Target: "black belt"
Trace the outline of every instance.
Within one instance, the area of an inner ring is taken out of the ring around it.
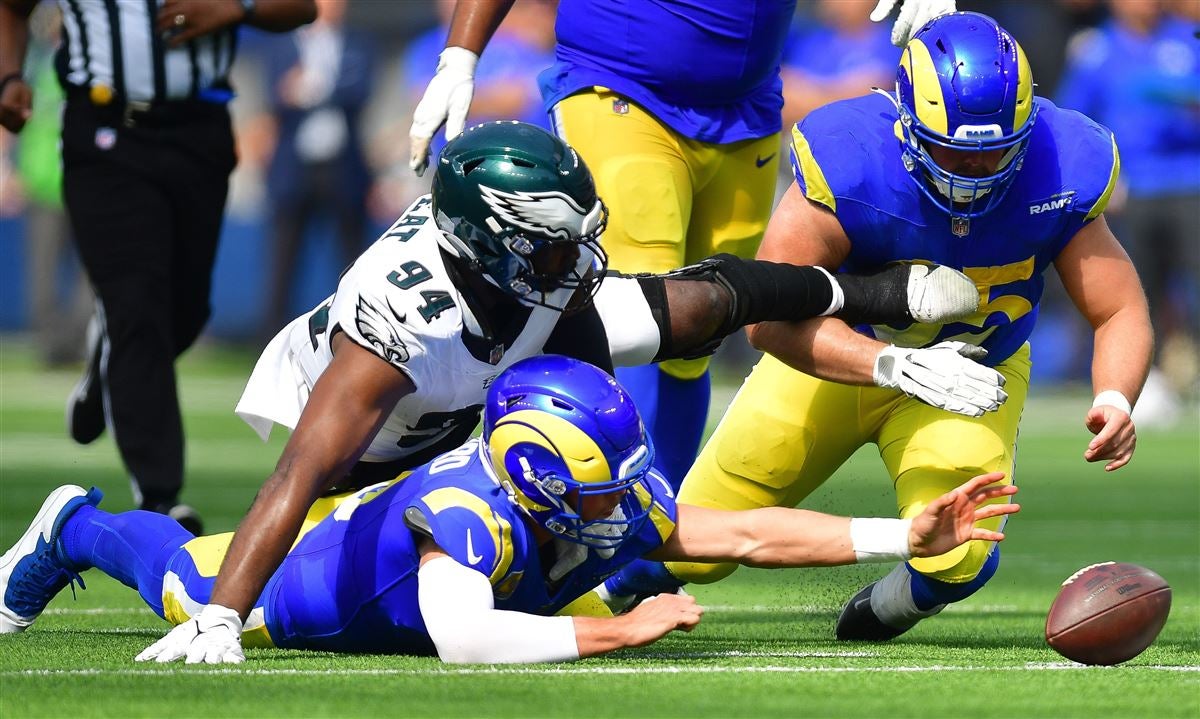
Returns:
[[[161,101],[157,102],[126,101],[116,98],[105,104],[97,104],[86,89],[69,90],[67,94],[68,101],[74,104],[88,106],[97,114],[110,117],[112,122],[128,127],[144,127],[177,126],[199,121],[204,121],[227,116],[226,104],[189,99]]]

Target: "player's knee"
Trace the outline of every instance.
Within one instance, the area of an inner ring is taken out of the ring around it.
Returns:
[[[994,575],[999,562],[999,550],[993,542],[974,540],[962,545],[951,552],[936,557],[911,559],[908,565],[922,575],[937,581],[953,585],[974,585],[976,589],[981,586]]]
[[[703,563],[668,562],[666,566],[668,572],[679,580],[687,583],[702,584],[714,583],[730,575],[737,569],[738,565],[731,563],[709,564]]]
[[[692,359],[676,359],[664,361],[659,364],[660,370],[673,378],[681,380],[694,380],[703,376],[708,369],[711,358],[707,357]]]

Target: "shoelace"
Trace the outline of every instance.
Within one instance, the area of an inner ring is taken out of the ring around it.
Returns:
[[[37,612],[41,611],[56,593],[67,586],[71,587],[73,599],[77,599],[75,584],[82,590],[86,590],[86,585],[79,573],[63,566],[57,559],[53,549],[48,548],[33,560],[26,573],[26,581],[10,584],[8,590],[14,598],[31,607],[38,607]]]

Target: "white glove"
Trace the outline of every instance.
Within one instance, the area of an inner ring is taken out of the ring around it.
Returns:
[[[907,290],[909,313],[917,323],[930,323],[939,324],[962,319],[978,310],[980,294],[973,281],[961,272],[945,266],[930,267],[923,265],[912,265],[908,279]]]
[[[988,353],[982,348],[955,341],[947,341],[925,349],[904,348],[890,345],[881,350],[874,363],[873,378],[876,386],[896,389],[929,405],[963,415],[977,417],[996,409],[1007,400],[1008,395],[1002,388],[1005,383],[1003,375],[991,368],[978,364]]]
[[[173,661],[185,656],[185,664],[206,663],[210,664],[227,663],[240,663],[246,661],[239,641],[243,624],[236,610],[215,604],[208,604],[195,617],[177,626],[166,635],[136,656],[135,661],[148,661],[153,659],[160,663]]]
[[[445,122],[445,135],[447,140],[454,138],[463,131],[474,90],[474,77],[479,55],[463,47],[446,47],[440,55],[436,73],[429,83],[421,100],[415,108],[410,133],[410,168],[421,176],[428,165],[429,145],[438,128]]]
[[[955,0],[899,0],[903,3],[891,34],[891,42],[898,47],[904,47],[915,33],[931,20],[944,14],[956,12]],[[880,0],[869,17],[872,22],[880,22],[888,17],[897,4],[898,0]]]

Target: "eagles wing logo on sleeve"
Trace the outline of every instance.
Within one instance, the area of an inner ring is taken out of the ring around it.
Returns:
[[[360,334],[374,349],[379,355],[391,364],[398,365],[408,361],[410,355],[394,326],[405,322],[405,315],[396,312],[390,302],[386,303],[386,311],[378,308],[360,296],[356,309],[356,327]]]
[[[599,202],[590,210],[582,207],[570,196],[558,191],[530,192],[508,192],[481,185],[480,190],[484,200],[498,218],[510,225],[547,236],[553,239],[566,240],[577,238],[594,228],[600,217],[602,210]]]

